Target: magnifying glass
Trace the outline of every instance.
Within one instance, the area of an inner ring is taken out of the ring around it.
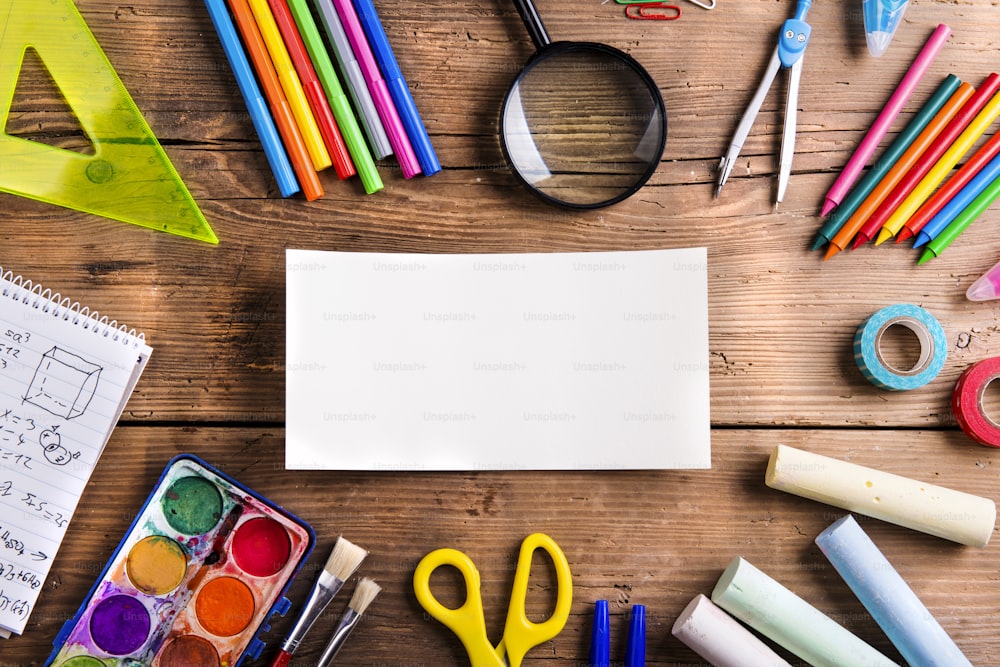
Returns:
[[[508,91],[501,110],[500,135],[503,154],[517,177],[539,196],[550,203],[576,209],[593,209],[615,204],[636,192],[656,170],[665,146],[667,129],[665,105],[654,81],[635,59],[612,46],[589,42],[551,42],[531,0],[513,0],[536,49]]]

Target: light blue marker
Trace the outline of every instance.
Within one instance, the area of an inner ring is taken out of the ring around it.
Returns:
[[[1000,175],[1000,155],[997,155],[985,166],[956,194],[945,205],[920,231],[914,241],[913,248],[920,247],[932,241],[974,200]]]
[[[852,515],[848,514],[831,525],[815,539],[817,545],[905,659],[913,667],[971,667],[971,663],[964,655],[878,548],[856,522]]]
[[[863,11],[867,45],[872,56],[879,57],[886,51],[901,21],[909,0],[863,0]]]
[[[292,166],[266,103],[258,85],[246,54],[236,32],[234,25],[223,0],[204,0],[243,98],[282,196],[287,198],[300,191]]]

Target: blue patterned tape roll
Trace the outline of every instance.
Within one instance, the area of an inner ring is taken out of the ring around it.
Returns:
[[[854,356],[859,368],[868,381],[882,389],[896,391],[915,389],[928,383],[938,375],[946,360],[946,339],[942,326],[929,312],[918,306],[910,304],[896,304],[881,309],[865,320],[858,328],[854,341]],[[890,326],[905,326],[915,333],[920,343],[920,356],[913,368],[906,370],[891,368],[886,362],[880,350],[881,337]]]

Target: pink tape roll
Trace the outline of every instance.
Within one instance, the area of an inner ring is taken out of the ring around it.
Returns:
[[[1000,425],[985,413],[983,402],[984,393],[989,384],[1000,376],[1000,357],[992,357],[974,363],[965,369],[957,381],[952,396],[952,411],[962,430],[971,438],[980,444],[993,447],[1000,447]]]

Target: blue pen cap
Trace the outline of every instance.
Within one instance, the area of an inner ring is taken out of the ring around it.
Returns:
[[[625,667],[643,667],[645,663],[646,626],[645,613],[645,606],[638,604],[633,606],[631,615],[625,659],[624,663]]]
[[[610,628],[608,600],[596,600],[594,609],[592,635],[588,663],[588,667],[610,667]]]

